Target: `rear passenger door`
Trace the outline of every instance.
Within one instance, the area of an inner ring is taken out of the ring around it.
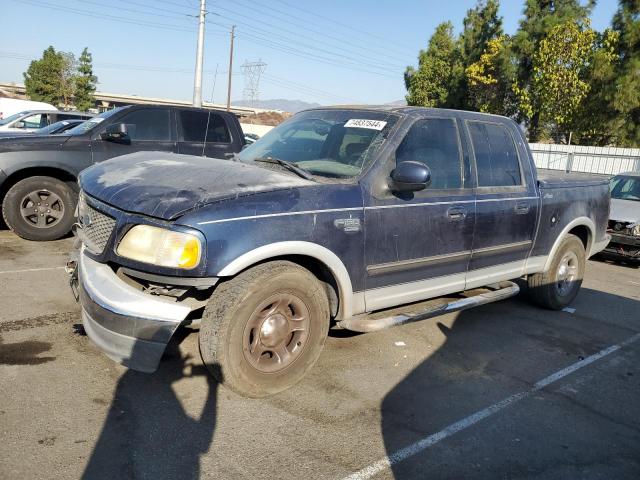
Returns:
[[[466,288],[472,288],[496,281],[519,277],[523,272],[526,259],[532,247],[537,221],[538,199],[534,176],[523,139],[515,124],[506,120],[502,123],[498,122],[467,120],[465,123],[473,154],[477,179],[476,198],[476,217],[472,252],[467,279]]]
[[[225,119],[222,115],[215,112],[211,112],[192,110],[178,110],[177,115],[178,137],[178,151],[179,153],[225,159],[226,154],[233,152],[232,139]]]
[[[108,125],[104,125],[94,136],[91,142],[92,158],[93,162],[99,162],[114,157],[140,151],[157,151],[172,152],[176,151],[174,130],[172,126],[170,109],[162,108],[145,108],[133,110],[114,122],[123,123],[127,126],[128,137],[122,141],[101,140],[100,134]]]

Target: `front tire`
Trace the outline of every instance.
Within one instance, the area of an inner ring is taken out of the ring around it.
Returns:
[[[570,304],[575,298],[581,286],[584,275],[586,256],[584,245],[578,237],[569,233],[562,241],[553,259],[550,268],[546,271],[528,276],[529,293],[532,300],[539,305],[552,310],[561,310]]]
[[[74,214],[77,201],[77,196],[71,187],[64,182],[53,177],[41,176],[35,176],[19,181],[8,190],[2,205],[3,218],[8,227],[20,237],[28,240],[43,241],[54,240],[60,238],[69,232],[74,222]]]
[[[316,362],[323,347],[329,329],[329,304],[325,290],[322,285],[311,272],[294,263],[286,261],[273,261],[254,267],[219,285],[205,309],[200,328],[199,343],[202,359],[215,377],[222,383],[239,394],[250,397],[266,397],[287,389],[297,383]]]

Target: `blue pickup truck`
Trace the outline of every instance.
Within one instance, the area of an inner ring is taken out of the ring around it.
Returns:
[[[572,302],[580,287],[587,258],[608,244],[609,187],[606,179],[537,172],[526,141],[517,124],[507,118],[476,113],[409,107],[332,107],[300,112],[231,159],[223,160],[159,152],[141,152],[112,159],[88,168],[80,175],[79,249],[69,268],[73,288],[80,301],[85,332],[108,356],[134,369],[149,372],[156,370],[168,342],[180,326],[199,322],[199,343],[203,361],[224,384],[244,395],[257,397],[270,395],[296,384],[317,360],[330,326],[367,332],[505,298],[518,292],[518,285],[510,280],[526,277],[531,298],[545,308],[560,309]],[[458,299],[418,314],[368,314],[455,292]]]

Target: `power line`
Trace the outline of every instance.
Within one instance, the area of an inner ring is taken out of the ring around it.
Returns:
[[[342,27],[364,35],[384,41],[387,44],[393,44],[399,47],[413,51],[415,47],[404,44],[391,40],[387,37],[353,27],[352,25],[342,23],[332,18],[328,17],[322,15],[300,7],[283,0],[275,0],[289,7],[327,21],[334,25],[338,25]]]
[[[253,9],[257,8],[263,11],[260,15],[274,18],[282,22],[298,27],[304,24],[304,33],[312,32],[323,38],[327,38],[338,42],[338,48],[349,51],[355,49],[366,52],[365,57],[370,59],[372,53],[380,57],[385,57],[393,60],[394,62],[398,60],[398,55],[391,55],[388,48],[369,43],[365,46],[357,45],[357,39],[352,36],[347,37],[341,36],[337,36],[332,32],[330,33],[312,28],[308,18],[304,18],[300,16],[294,15],[289,12],[285,12],[270,5],[267,7],[260,5],[249,4],[243,0],[233,0],[233,3],[239,3]],[[396,64],[401,68],[404,68],[401,64]],[[279,12],[275,16],[273,12]],[[364,55],[361,53],[355,53],[358,55]],[[395,63],[388,65],[396,65]],[[407,56],[406,53],[402,56]]]

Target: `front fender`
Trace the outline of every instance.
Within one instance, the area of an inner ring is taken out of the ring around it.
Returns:
[[[283,241],[262,246],[254,249],[233,260],[219,271],[217,276],[222,277],[232,276],[262,261],[289,255],[301,255],[311,257],[320,261],[331,271],[338,285],[340,302],[339,303],[338,318],[349,318],[354,311],[352,282],[345,266],[337,255],[325,247],[311,242],[301,241]]]

